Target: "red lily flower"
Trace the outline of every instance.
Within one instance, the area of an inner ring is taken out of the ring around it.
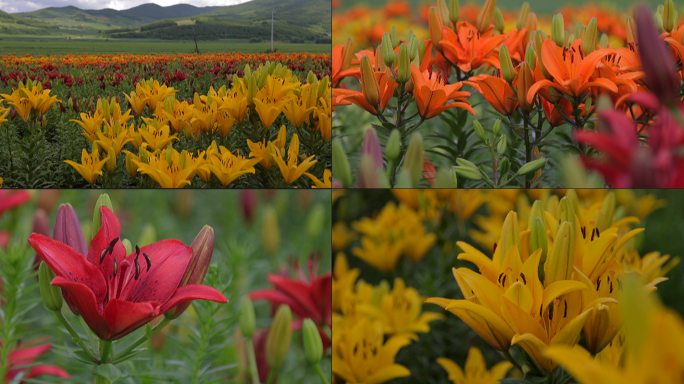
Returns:
[[[165,240],[140,248],[136,247],[136,252],[126,256],[124,247],[120,239],[121,228],[118,219],[109,208],[101,206],[102,226],[91,243],[87,257],[68,245],[39,234],[32,234],[28,241],[31,245],[56,275],[51,284],[60,287],[69,294],[74,305],[93,332],[102,340],[116,340],[139,328],[178,304],[192,300],[201,299],[223,303],[228,302],[221,293],[212,287],[196,284],[191,284],[179,287],[181,280],[192,257],[192,249],[175,239]]]
[[[51,349],[52,345],[48,344],[33,346],[45,340],[36,340],[28,343],[20,344],[10,351],[8,358],[8,371],[5,375],[4,382],[10,382],[18,375],[24,372],[23,379],[28,379],[42,375],[50,375],[65,378],[70,378],[69,374],[64,370],[55,366],[40,364],[27,367],[27,365],[33,364],[37,358]],[[2,346],[2,340],[0,340],[0,346]]]
[[[6,211],[10,209],[14,208],[30,200],[31,196],[30,194],[24,191],[16,191],[4,190],[0,189],[0,216]]]
[[[270,301],[274,309],[283,304],[289,305],[291,309],[301,319],[293,322],[293,329],[301,328],[302,319],[309,318],[317,324],[325,349],[331,345],[329,340],[322,328],[325,326],[329,327],[332,322],[332,303],[331,299],[332,289],[332,278],[331,271],[319,277],[316,272],[320,263],[320,259],[315,262],[312,258],[308,262],[309,278],[297,264],[293,267],[299,279],[293,279],[274,274],[268,274],[268,280],[274,285],[275,289],[268,289],[258,290],[250,294],[251,300],[265,299]]]

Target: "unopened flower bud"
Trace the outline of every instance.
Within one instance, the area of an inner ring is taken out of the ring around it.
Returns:
[[[521,7],[520,10],[516,25],[517,30],[519,31],[523,28],[526,27],[527,21],[530,11],[530,6],[528,2],[524,2]]]
[[[608,228],[613,222],[615,212],[616,204],[615,193],[610,191],[606,196],[596,218],[596,227],[599,231],[603,231]]]
[[[390,37],[391,45],[392,49],[396,49],[399,46],[400,42],[396,26],[393,25],[390,30]]]
[[[240,329],[243,335],[248,338],[252,337],[254,333],[256,325],[255,317],[255,313],[252,301],[246,296],[242,303],[240,309]]]
[[[280,233],[277,213],[274,207],[269,205],[263,209],[262,235],[262,239],[264,247],[269,254],[274,255],[278,250],[280,246]]]
[[[551,39],[555,42],[557,46],[563,48],[565,44],[565,35],[564,18],[562,13],[558,13],[553,17],[552,22],[552,30]]]
[[[107,170],[110,175],[113,174],[116,169],[116,156],[113,147],[110,147],[107,154],[106,164]]]
[[[432,5],[429,9],[429,29],[430,35],[433,45],[437,51],[441,53],[442,51],[440,43],[443,37],[443,24],[440,16],[436,7]],[[422,54],[421,56],[421,62],[422,60]]]
[[[546,261],[548,253],[548,242],[546,230],[544,223],[542,218],[538,217],[534,217],[531,221],[530,231],[531,229],[530,238],[530,254],[540,249],[542,250],[541,258],[539,263],[540,269],[543,273],[543,269],[541,268]]]
[[[409,60],[412,62],[418,55],[418,40],[416,35],[411,33],[409,37],[408,44],[408,48]]]
[[[122,242],[126,251],[126,254],[129,255],[132,253],[133,253],[134,249],[131,242],[127,239],[123,239]]]
[[[607,34],[606,33],[602,33],[599,40],[598,44],[600,48],[604,48],[604,49],[609,47],[609,38]]]
[[[498,140],[497,147],[497,152],[499,155],[503,155],[505,152],[507,148],[507,140],[506,135],[501,135],[500,139]]]
[[[494,122],[492,130],[494,135],[494,136],[498,136],[500,132],[502,126],[502,122],[501,119],[498,119]]]
[[[512,60],[507,45],[502,45],[499,50],[499,58],[501,69],[501,74],[503,79],[510,83],[515,79],[515,70],[513,66]]]
[[[474,121],[473,119],[473,126],[475,133],[478,138],[484,142],[486,140],[485,131],[482,125],[479,121],[480,120],[475,119]]]
[[[528,62],[524,60],[520,65],[518,69],[518,73],[517,96],[520,107],[522,111],[528,113],[533,110],[533,103],[528,102],[527,93],[534,83],[534,79],[532,71]],[[531,51],[531,50],[528,46],[528,51]],[[532,50],[532,56],[534,54]]]
[[[256,191],[251,189],[242,189],[241,192],[241,205],[243,217],[247,223],[252,223],[257,204],[257,198]]]
[[[60,311],[62,306],[62,296],[60,288],[51,284],[51,282],[55,277],[55,275],[45,262],[41,261],[39,268],[39,286],[42,299],[48,309],[54,311]]]
[[[292,337],[292,314],[289,305],[282,304],[278,307],[272,323],[266,343],[267,362],[271,370],[279,370],[283,363],[290,346]]]
[[[435,177],[435,181],[434,188],[441,189],[447,189],[456,188],[455,179],[453,178],[449,168],[445,167],[441,167],[437,172]]]
[[[665,32],[664,27],[664,21],[662,16],[661,13],[655,13],[654,16],[654,21],[659,33]]]
[[[596,49],[598,37],[597,22],[596,17],[593,17],[590,21],[586,28],[585,36],[582,39],[582,48],[585,55],[589,55]]]
[[[448,11],[449,15],[449,20],[455,25],[457,24],[460,19],[459,0],[450,0],[449,3]]]
[[[658,97],[661,104],[668,105],[672,105],[675,101],[679,99],[679,81],[676,76],[675,64],[669,51],[663,43],[650,15],[649,7],[641,5],[636,9],[636,22],[637,26],[636,31],[638,36],[639,52],[645,75],[646,81],[650,91]]]
[[[557,232],[553,245],[548,257],[545,269],[545,287],[554,282],[562,280],[570,280],[572,275],[573,270],[575,242],[573,224],[570,222],[564,221],[561,225]]]
[[[404,168],[408,170],[413,187],[417,187],[421,179],[424,160],[424,155],[423,138],[421,134],[415,131],[411,136],[405,158],[404,163]]]
[[[502,262],[509,249],[515,246],[519,251],[521,250],[520,235],[518,220],[518,214],[514,211],[510,211],[505,218],[500,238],[497,249],[499,250],[499,259]]]
[[[113,208],[111,200],[108,194],[101,194],[95,204],[93,219],[92,231],[93,239],[98,232],[102,224],[102,218],[100,209],[103,205],[113,211]],[[83,254],[87,256],[87,251]]]
[[[505,22],[500,8],[496,6],[494,16],[494,22],[496,30],[503,34],[505,27]]]
[[[508,158],[507,157],[503,157],[500,161],[498,170],[500,175],[502,176],[507,175],[510,169],[510,162]]]
[[[626,32],[627,40],[628,44],[635,44],[637,43],[637,39],[636,26],[634,19],[630,16],[628,16],[626,20]]]
[[[307,318],[303,320],[302,327],[303,342],[307,359],[312,364],[317,364],[321,359],[323,355],[323,346],[321,337],[319,331],[314,322],[311,319]]]
[[[349,188],[352,184],[352,177],[349,163],[340,138],[334,138],[332,144],[333,169],[333,173],[336,179],[340,181],[340,182],[344,188]]]
[[[409,54],[409,48],[405,43],[401,43],[399,51],[398,60],[397,81],[400,83],[405,83],[411,79],[411,66]]]
[[[361,59],[360,64],[361,62],[360,70],[361,74],[362,90],[363,96],[370,105],[377,107],[380,102],[380,93],[379,84],[374,72],[370,59],[366,54]],[[394,56],[392,51],[392,62]]]
[[[537,171],[541,169],[546,164],[547,160],[548,159],[542,158],[540,159],[534,160],[528,163],[527,163],[520,167],[517,173],[519,175],[523,175],[536,172]]]
[[[50,228],[47,213],[43,209],[39,208],[34,212],[32,232],[34,233],[41,234],[48,237],[50,236]]]
[[[395,57],[394,52],[392,47],[392,43],[390,35],[388,33],[384,33],[382,37],[382,52],[385,66],[391,66],[394,62]]]
[[[477,29],[483,34],[491,25],[494,18],[496,4],[496,0],[486,0],[486,1],[480,13],[477,18]]]
[[[677,12],[674,6],[673,0],[665,0],[664,4],[663,9],[662,17],[664,30],[669,33],[676,27],[676,14]]]

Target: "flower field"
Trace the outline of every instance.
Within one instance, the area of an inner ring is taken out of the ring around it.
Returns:
[[[110,190],[103,194],[81,190],[16,191],[0,190],[0,356],[0,382],[5,383],[287,383],[331,383],[331,304],[330,191],[194,191]]]
[[[122,54],[112,55],[0,56],[0,186],[29,188],[106,187],[162,187],[167,188],[198,187],[274,188],[278,187],[323,188],[331,186],[331,61],[329,55],[301,53],[273,54],[208,54],[144,55]]]
[[[681,256],[684,249],[675,239],[684,227],[682,192],[678,191],[581,189],[571,190],[490,190],[399,189],[335,192],[333,206],[332,343],[333,383],[438,383],[519,384],[680,383],[684,365],[680,343],[684,335],[684,316]]]
[[[479,5],[453,0],[436,0],[417,6],[406,1],[391,1],[376,9],[357,5],[333,12],[332,90],[335,182],[344,187],[465,187],[469,188],[532,187],[589,187],[644,188],[684,186],[684,111],[681,99],[684,52],[681,4],[668,0],[653,10],[646,6],[566,5],[551,14],[539,13],[527,3],[520,4],[518,10],[498,8],[496,0],[486,0]]]

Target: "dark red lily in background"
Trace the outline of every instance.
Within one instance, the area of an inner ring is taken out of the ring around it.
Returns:
[[[7,383],[12,381],[20,373],[24,372],[23,379],[28,379],[42,375],[50,375],[65,378],[70,378],[69,374],[64,370],[58,367],[49,365],[39,364],[28,367],[26,366],[33,364],[38,357],[50,350],[52,346],[50,344],[36,345],[46,340],[42,339],[19,345],[10,352],[8,358],[8,371],[5,376],[3,382]],[[2,346],[2,340],[0,340],[0,346]]]
[[[24,191],[13,191],[0,189],[0,217],[6,211],[14,208],[26,202],[31,199],[31,195]],[[11,236],[9,231],[4,230],[0,230],[0,248],[6,248],[9,242]]]
[[[320,264],[320,257],[314,260],[313,254],[307,263],[309,271],[308,278],[297,262],[293,266],[297,279],[292,279],[285,276],[273,274],[268,274],[268,279],[275,289],[264,289],[253,292],[248,296],[253,300],[264,299],[270,301],[274,310],[281,304],[287,304],[300,319],[293,322],[293,329],[300,329],[303,319],[310,318],[318,327],[325,349],[330,346],[330,341],[323,329],[332,325],[332,303],[331,299],[332,287],[331,271],[319,277],[317,271]]]
[[[102,340],[116,340],[132,332],[177,305],[188,301],[200,299],[223,303],[227,302],[224,296],[214,288],[198,284],[182,285],[182,279],[193,258],[192,249],[181,242],[173,239],[160,241],[141,248],[136,247],[136,251],[127,256],[120,238],[121,229],[118,219],[110,209],[101,206],[102,226],[92,241],[86,256],[68,245],[39,234],[32,234],[28,241],[31,245],[56,275],[51,284],[61,287],[71,298],[72,303],[93,332]]]

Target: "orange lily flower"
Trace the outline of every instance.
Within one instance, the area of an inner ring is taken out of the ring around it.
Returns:
[[[460,69],[465,72],[469,72],[487,63],[493,66],[498,66],[498,60],[493,54],[495,48],[499,46],[507,37],[507,35],[492,35],[493,26],[490,26],[484,33],[480,33],[476,27],[465,21],[457,23],[457,28],[458,34],[448,27],[443,27],[443,39],[439,42],[445,57],[450,61],[457,64]]]
[[[512,115],[518,105],[517,96],[515,92],[507,81],[500,77],[483,74],[476,76],[470,77],[469,81],[463,82],[472,86],[481,94],[482,94],[489,103],[495,110],[503,115],[508,116]]]
[[[614,51],[607,49],[599,49],[585,56],[581,46],[581,40],[575,40],[570,48],[562,48],[556,45],[550,38],[542,44],[541,53],[541,60],[554,81],[543,79],[535,83],[530,89],[527,96],[529,102],[531,103],[538,91],[553,88],[560,92],[573,97],[582,96],[593,87],[599,87],[604,88],[614,93],[618,91],[616,84],[605,78],[590,79],[600,60]]]
[[[338,84],[343,78],[351,75],[350,69],[344,67],[346,66],[348,67],[350,63],[345,63],[345,60],[349,60],[348,54],[349,56],[352,53],[347,51],[352,48],[350,42],[346,46],[340,45],[336,45],[332,50],[332,84]]]
[[[462,82],[446,85],[440,74],[434,74],[430,71],[421,71],[412,64],[411,68],[414,87],[413,93],[420,116],[425,119],[429,119],[438,115],[447,109],[456,107],[465,109],[474,115],[474,111],[469,104],[465,97],[470,96],[469,92],[459,91],[463,84]],[[455,100],[456,102],[444,104],[449,100]]]
[[[375,115],[383,111],[392,97],[395,89],[399,85],[389,77],[389,68],[384,71],[376,71],[375,75],[379,85],[380,93],[380,111],[376,111],[376,108],[371,105],[365,98],[362,92],[347,89],[335,88],[332,90],[333,100],[333,105],[348,105],[346,102],[352,103]]]

